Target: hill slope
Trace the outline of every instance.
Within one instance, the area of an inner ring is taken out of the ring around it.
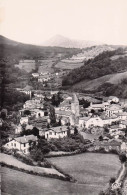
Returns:
[[[74,90],[81,92],[100,92],[104,94],[109,94],[111,95],[116,94],[122,97],[122,96],[126,97],[126,88],[127,84],[126,82],[122,83],[123,79],[127,79],[127,54],[126,49],[117,49],[119,50],[112,51],[108,51],[101,54],[100,54],[93,59],[91,59],[86,62],[84,62],[84,65],[79,68],[76,69],[71,71],[68,75],[63,78],[63,83],[62,81],[63,86],[66,86],[71,89]]]
[[[51,47],[37,46],[28,44],[24,44],[19,42],[13,41],[5,37],[1,36],[0,37],[0,58],[4,58],[19,59],[38,59],[45,59],[53,57],[59,57],[57,56],[61,55],[61,58],[67,57],[71,57],[71,56],[80,52],[81,52],[80,49],[61,48],[57,47]]]

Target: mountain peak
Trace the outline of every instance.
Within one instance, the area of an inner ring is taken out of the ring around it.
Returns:
[[[90,47],[96,45],[101,45],[101,44],[91,41],[87,41],[81,40],[71,39],[63,36],[59,34],[58,34],[54,36],[48,40],[42,43],[41,45],[46,46],[55,46],[59,47],[72,48],[83,48]]]

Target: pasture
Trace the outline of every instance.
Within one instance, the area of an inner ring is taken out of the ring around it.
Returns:
[[[79,155],[62,157],[50,158],[50,161],[55,164],[67,173],[75,177],[78,181],[75,183],[73,183],[56,179],[37,176],[24,173],[14,170],[2,167],[1,171],[2,179],[2,193],[14,195],[16,194],[21,195],[29,195],[27,194],[36,195],[74,195],[98,195],[99,191],[103,189],[109,181],[110,177],[115,176],[120,168],[120,163],[116,155],[108,154],[83,153]]]
[[[72,63],[68,62],[63,62],[62,61],[58,62],[55,66],[55,68],[64,69],[62,70],[67,69],[65,70],[70,70],[81,67],[83,64],[83,62],[72,62],[74,63],[70,62]]]

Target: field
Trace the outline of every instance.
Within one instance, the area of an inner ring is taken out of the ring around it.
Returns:
[[[18,62],[20,63],[14,66],[17,67],[20,69],[22,69],[28,72],[31,72],[33,68],[34,70],[35,68],[35,62],[30,63],[32,62]]]
[[[50,73],[54,72],[54,69],[52,67],[55,62],[55,59],[48,59],[46,60],[40,60],[40,64],[38,72],[41,73],[42,71],[42,73],[46,72],[50,72]]]
[[[91,90],[89,91],[95,90],[100,86],[106,82],[113,83],[111,84],[116,84],[120,83],[122,79],[127,78],[127,70],[126,72],[120,73],[110,74],[105,76],[99,77],[101,78],[94,79],[90,81],[82,81],[74,85],[73,88],[76,89],[81,88],[79,89],[83,88],[85,90]]]
[[[2,192],[13,195],[36,195],[73,195],[98,195],[98,192],[104,188],[109,180],[111,176],[115,176],[120,168],[120,164],[117,156],[116,155],[106,154],[102,154],[87,153],[73,156],[63,157],[51,158],[50,160],[61,168],[67,173],[72,175],[79,181],[76,183],[72,183],[50,178],[35,176],[17,171],[2,167]]]
[[[69,63],[65,62],[67,63],[61,61],[59,62],[55,65],[55,68],[64,69],[68,69],[69,70],[81,67],[81,66],[84,64],[80,62],[78,63],[74,63],[76,62],[71,63],[67,62]]]
[[[98,186],[98,188],[104,187],[108,182],[111,176],[116,176],[116,175],[120,167],[120,163],[117,156],[116,155],[106,154],[101,154],[89,153],[85,153],[87,154],[83,154],[74,156],[63,157],[51,158],[50,161],[57,166],[67,173],[71,175],[76,179],[77,179],[78,183],[83,184]]]

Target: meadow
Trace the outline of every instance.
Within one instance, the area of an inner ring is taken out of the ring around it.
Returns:
[[[120,167],[120,163],[117,155],[107,154],[84,153],[79,155],[62,157],[50,158],[50,161],[55,164],[60,168],[77,179],[77,183],[73,183],[56,179],[37,176],[24,173],[11,169],[3,167],[1,168],[2,176],[2,194],[21,195],[29,195],[27,194],[36,195],[74,195],[98,195],[100,190],[104,189],[109,180],[111,176],[116,176]]]
[[[62,70],[66,69],[70,70],[81,67],[82,65],[83,67],[83,62],[75,62],[71,63],[67,62],[66,63],[61,61],[59,62],[55,65],[55,68],[64,69]]]

